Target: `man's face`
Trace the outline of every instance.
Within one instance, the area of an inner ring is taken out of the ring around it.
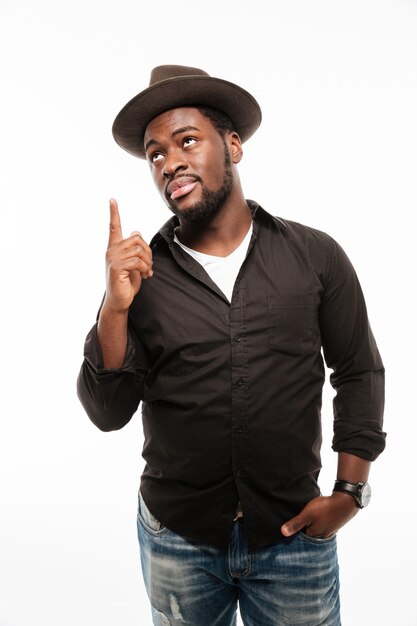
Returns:
[[[209,219],[218,213],[229,197],[234,183],[234,173],[230,151],[233,142],[224,138],[214,127],[211,121],[194,108],[184,107],[170,110],[153,119],[147,126],[144,138],[147,159],[156,185],[169,208],[186,223],[195,223]]]

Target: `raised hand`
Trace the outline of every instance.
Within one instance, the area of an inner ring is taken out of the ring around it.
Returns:
[[[128,312],[133,299],[140,289],[142,284],[142,280],[152,276],[152,253],[149,247],[138,232],[133,233],[129,238],[123,239],[121,224],[116,200],[110,199],[110,230],[108,246],[106,256],[106,295],[100,313],[98,323],[98,336],[105,368],[120,368],[124,361],[127,345]]]
[[[120,217],[116,200],[110,199],[110,229],[108,246],[106,256],[106,291],[105,306],[107,310],[117,313],[126,312],[131,304],[135,295],[139,292],[143,279],[152,277],[152,251],[138,232],[133,233],[128,239],[123,239]]]

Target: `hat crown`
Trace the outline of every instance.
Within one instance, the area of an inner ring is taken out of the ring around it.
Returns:
[[[209,76],[208,73],[198,68],[186,66],[176,65],[161,65],[154,68],[151,73],[150,81],[149,86],[152,86],[157,83],[161,82],[165,80],[172,80],[172,79],[184,76]]]

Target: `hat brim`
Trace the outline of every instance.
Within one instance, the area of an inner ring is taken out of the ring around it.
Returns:
[[[176,77],[161,81],[143,91],[133,98],[124,106],[115,119],[112,129],[113,136],[118,145],[131,154],[140,158],[145,158],[144,144],[143,139],[147,125],[153,118],[170,109],[187,106],[209,106],[225,113],[231,120],[243,143],[250,138],[260,125],[262,117],[261,110],[253,96],[239,86],[224,80],[208,76],[193,75]]]

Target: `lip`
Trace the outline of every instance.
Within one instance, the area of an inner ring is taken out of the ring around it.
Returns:
[[[189,176],[183,176],[175,179],[168,184],[166,191],[167,195],[172,199],[176,199],[185,195],[191,192],[195,187],[198,182],[196,178]]]

